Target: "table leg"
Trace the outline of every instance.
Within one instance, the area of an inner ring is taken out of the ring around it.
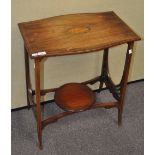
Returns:
[[[30,107],[29,95],[28,97],[29,94],[29,90],[31,87],[30,81],[30,77],[29,64],[29,58],[26,48],[24,47],[25,61],[25,68],[26,82],[26,88],[27,98],[27,102],[28,110]]]
[[[102,62],[102,66],[100,79],[100,83],[98,92],[100,92],[103,86],[103,84],[105,81],[105,76],[106,74],[104,73],[109,73],[108,64],[108,55],[109,49],[107,48],[105,49],[104,49]]]
[[[40,61],[42,60],[38,59],[35,59],[35,80],[36,96],[36,104],[37,120],[37,130],[38,134],[39,148],[42,149],[42,117],[41,112],[40,97]]]
[[[122,123],[122,118],[123,108],[125,93],[126,93],[126,89],[128,78],[129,71],[130,65],[132,54],[134,42],[129,42],[128,45],[126,56],[125,64],[122,78],[120,84],[120,99],[118,107],[118,125],[121,125]]]

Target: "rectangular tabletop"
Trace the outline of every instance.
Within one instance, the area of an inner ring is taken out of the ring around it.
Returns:
[[[31,58],[35,58],[41,56],[58,56],[70,54],[75,54],[91,52],[114,46],[128,42],[140,40],[140,37],[129,28],[114,12],[110,11],[111,12],[97,13],[86,13],[66,15],[58,16],[39,20],[27,22],[19,23],[19,27],[23,38],[25,46]]]

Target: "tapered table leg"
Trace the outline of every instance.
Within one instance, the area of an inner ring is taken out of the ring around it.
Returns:
[[[128,45],[126,56],[125,64],[122,78],[120,84],[120,99],[118,107],[118,125],[121,125],[122,123],[122,117],[123,109],[124,99],[126,91],[127,81],[128,81],[128,77],[130,66],[130,65],[132,54],[134,42],[129,42]]]
[[[36,104],[37,120],[37,130],[38,134],[39,148],[42,149],[42,117],[41,112],[40,97],[40,59],[35,59],[35,80],[36,96]]]
[[[26,82],[26,90],[27,98],[27,102],[28,110],[30,107],[29,95],[28,97],[29,93],[30,92],[28,92],[31,87],[30,81],[30,77],[29,64],[29,58],[26,48],[24,47],[25,61],[25,68]]]

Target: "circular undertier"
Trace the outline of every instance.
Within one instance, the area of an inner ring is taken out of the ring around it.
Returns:
[[[83,84],[77,83],[68,83],[58,88],[55,93],[54,98],[57,105],[61,108],[68,111],[82,111],[87,109],[92,106],[95,101],[95,95],[93,91],[87,86]]]

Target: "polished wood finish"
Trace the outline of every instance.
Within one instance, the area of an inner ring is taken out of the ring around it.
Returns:
[[[123,73],[122,79],[120,83],[120,100],[118,110],[118,124],[121,125],[122,123],[122,119],[123,107],[125,95],[127,85],[128,77],[130,66],[130,65],[132,54],[134,43],[135,42],[131,42],[127,44],[129,45],[128,46],[126,55],[126,59]]]
[[[77,113],[76,111],[64,111],[66,112],[62,112],[54,115],[44,120],[43,120],[42,124],[42,128],[43,128],[47,125],[51,123],[55,122],[59,119],[72,114]],[[118,102],[108,102],[104,103],[98,103],[92,104],[94,105],[90,108],[84,110],[89,110],[99,108],[103,108],[103,107],[107,109],[114,108],[114,107],[118,107]],[[83,111],[79,111],[77,112],[81,112]]]
[[[81,111],[85,110],[89,108],[94,104],[95,100],[95,95],[90,88],[85,85],[77,83],[69,83],[62,86],[56,90],[54,98],[55,100],[55,102],[58,106],[67,111]]]
[[[42,149],[42,117],[41,113],[40,98],[40,59],[35,59],[35,79],[36,95],[36,102],[37,108],[36,106],[37,116],[37,126],[38,136],[39,144],[39,148]]]
[[[63,117],[73,114],[77,112],[83,111],[95,108],[118,108],[118,125],[121,125],[122,121],[123,108],[125,97],[126,90],[131,58],[133,50],[134,41],[140,40],[140,37],[131,30],[114,12],[110,11],[111,12],[99,13],[86,13],[67,15],[59,16],[35,21],[20,23],[19,27],[24,40],[25,50],[25,62],[26,80],[26,84],[28,107],[32,104],[36,105],[36,114],[39,148],[42,149],[42,129],[50,123],[54,122]],[[103,61],[100,75],[94,78],[84,82],[80,84],[74,83],[66,84],[58,88],[42,89],[40,87],[40,64],[41,60],[45,57],[68,55],[73,54],[77,54],[97,51],[103,49]],[[112,80],[109,73],[108,62],[109,48],[115,46],[125,43],[129,44],[128,45],[124,69],[123,73],[122,78],[118,86],[115,85]],[[40,98],[50,92],[55,92],[55,100],[58,106],[65,110],[65,112],[62,112],[50,117],[43,120],[42,115],[40,102]],[[95,94],[85,85],[89,84],[93,84],[100,81],[99,90],[100,93],[104,83],[109,90],[117,101],[115,102],[99,103],[95,103]],[[31,86],[29,68],[29,57],[35,60],[35,90],[32,90]],[[34,95],[36,99],[36,104],[34,101]]]
[[[30,102],[29,95],[29,91],[31,88],[30,77],[29,64],[29,56],[25,47],[24,48],[24,52],[25,56],[24,54],[25,58],[25,71],[26,83],[26,87],[27,93],[26,91],[27,95],[27,104],[29,110],[30,107]]]
[[[35,21],[20,23],[19,26],[21,32],[27,49],[31,58],[37,57],[37,56],[33,57],[32,54],[39,52],[45,51],[47,53],[43,56],[58,56],[62,55],[75,54],[91,52],[96,51],[114,46],[128,42],[133,41],[140,40],[140,37],[135,34],[114,12],[110,11],[111,12],[97,13],[87,13],[67,15],[59,16]],[[39,58],[43,55],[38,55]]]
[[[108,63],[108,54],[109,50],[107,47],[105,50],[104,48],[103,57],[102,64],[101,75],[100,80],[99,91],[97,92],[100,92],[106,79],[105,78],[106,73],[109,72]]]

